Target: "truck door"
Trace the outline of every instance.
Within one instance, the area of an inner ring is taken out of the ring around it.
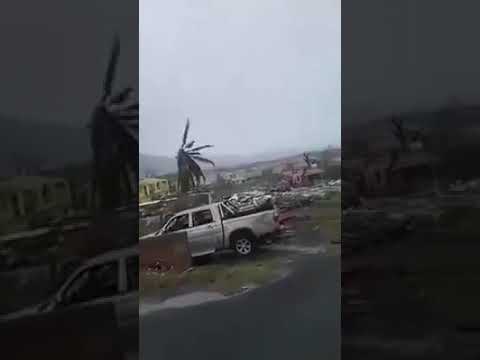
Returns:
[[[215,219],[214,215],[210,209],[197,210],[199,211],[192,212],[192,227],[188,232],[188,239],[192,256],[199,256],[213,253],[218,248],[222,241],[223,236],[220,219]]]
[[[117,303],[117,311],[120,329],[123,343],[127,351],[132,352],[138,352],[138,329],[139,324],[138,319],[139,293],[139,255],[131,255],[121,260],[121,266],[120,279],[122,280],[120,285],[121,293]]]

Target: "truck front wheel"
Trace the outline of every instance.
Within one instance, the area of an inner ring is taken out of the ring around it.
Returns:
[[[254,242],[251,236],[246,235],[242,234],[242,235],[235,238],[233,246],[236,253],[239,255],[244,257],[250,255],[254,250]]]

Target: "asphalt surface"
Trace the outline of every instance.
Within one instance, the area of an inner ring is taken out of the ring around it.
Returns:
[[[340,359],[341,334],[340,295],[341,290],[340,275],[340,256],[310,255],[303,260],[289,277],[270,285],[231,299],[180,309],[164,310],[144,316],[140,318],[140,358],[160,360],[205,359],[213,360],[220,359],[263,359],[322,359],[329,360]]]

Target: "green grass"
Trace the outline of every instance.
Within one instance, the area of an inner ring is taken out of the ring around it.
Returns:
[[[145,295],[164,290],[170,290],[182,287],[191,287],[220,292],[226,295],[234,293],[246,285],[253,284],[260,286],[268,283],[278,276],[281,263],[276,259],[268,259],[261,261],[247,261],[236,264],[211,264],[195,267],[192,271],[180,274],[169,273],[165,274],[141,272],[140,277],[140,292]]]
[[[332,241],[340,241],[341,235],[341,212],[340,205],[339,201],[335,200],[329,200],[325,203],[321,203],[321,205],[316,207],[312,208],[310,213],[311,217],[309,226],[311,226],[314,231],[320,230],[325,232],[330,236]]]

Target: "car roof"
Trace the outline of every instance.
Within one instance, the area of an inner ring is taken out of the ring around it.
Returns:
[[[139,254],[137,246],[130,247],[117,250],[110,251],[100,255],[92,258],[86,261],[83,265],[88,266],[105,263],[105,262],[113,260],[117,260],[125,257]]]

